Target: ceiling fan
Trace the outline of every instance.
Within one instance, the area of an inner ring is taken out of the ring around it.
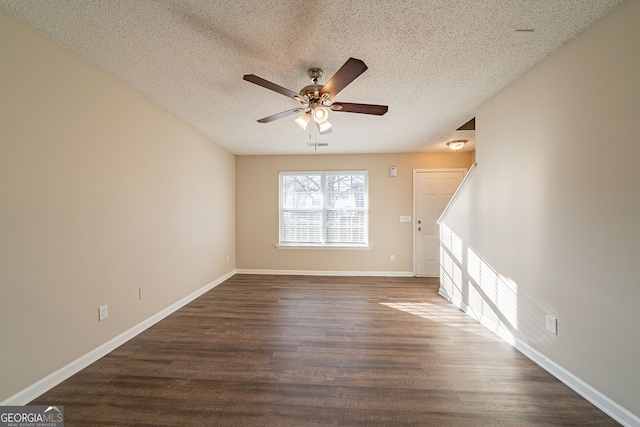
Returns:
[[[388,110],[388,106],[382,105],[336,102],[332,102],[333,97],[364,72],[367,68],[363,61],[355,58],[349,58],[342,66],[329,80],[324,86],[318,83],[324,72],[318,68],[312,68],[308,70],[308,74],[312,81],[311,85],[306,86],[297,93],[252,74],[244,75],[243,79],[291,98],[301,103],[301,106],[259,119],[258,123],[266,123],[298,113],[303,113],[294,121],[305,131],[312,118],[318,127],[320,134],[330,133],[332,125],[328,122],[329,111],[357,113],[383,116]]]

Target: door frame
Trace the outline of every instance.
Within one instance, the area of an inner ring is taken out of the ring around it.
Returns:
[[[413,169],[412,177],[413,195],[412,239],[413,253],[413,275],[417,277],[417,240],[416,236],[417,232],[417,196],[418,198],[417,189],[417,179],[419,173],[432,172],[463,172],[463,181],[469,168],[422,168],[420,169]]]

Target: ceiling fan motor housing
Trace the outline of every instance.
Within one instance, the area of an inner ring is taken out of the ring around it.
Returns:
[[[325,105],[324,101],[327,100],[328,102],[329,95],[328,93],[324,94],[321,97],[320,92],[324,86],[318,84],[319,79],[323,76],[323,72],[320,68],[311,68],[308,70],[308,74],[312,81],[312,84],[304,87],[300,90],[300,95],[307,100],[312,110],[318,106]]]
[[[324,87],[321,85],[314,84],[312,85],[308,85],[301,89],[300,94],[301,96],[305,97],[305,96],[311,101],[315,100],[319,100],[320,98],[319,92]]]

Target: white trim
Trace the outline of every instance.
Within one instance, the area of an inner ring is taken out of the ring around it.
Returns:
[[[333,245],[331,244],[321,244],[317,245],[299,244],[283,244],[281,245],[275,244],[276,249],[283,249],[290,250],[288,249],[301,250],[372,250],[372,246],[368,245],[354,246],[349,246],[345,244],[340,245],[338,244]]]
[[[226,274],[178,301],[142,322],[101,345],[56,371],[29,386],[1,402],[0,406],[21,406],[26,404],[80,371],[109,353],[147,329],[218,285],[236,274],[235,270]]]
[[[616,421],[626,427],[640,427],[640,418],[612,400],[561,366],[545,356],[527,344],[514,337],[511,338],[512,342],[501,337],[524,355],[544,369],[559,380]],[[478,320],[477,316],[475,316],[472,309],[461,301],[457,303],[452,300],[444,288],[440,287],[439,294],[474,319]],[[488,329],[500,336],[497,332],[487,328]]]
[[[629,427],[640,427],[640,417],[636,416],[576,376],[525,343],[515,338],[515,342],[513,346],[531,360],[540,366],[559,380],[570,387],[588,401],[624,426]]]
[[[250,269],[237,269],[236,274],[275,275],[296,275],[319,276],[358,276],[381,277],[414,277],[413,273],[409,271],[328,271],[320,270],[316,271],[312,270],[272,270]]]
[[[465,175],[469,169],[465,168],[422,168],[420,169],[413,169],[412,176],[413,207],[412,236],[413,258],[413,275],[417,277],[417,242],[416,238],[417,204],[417,173],[434,172],[455,172],[462,171]]]
[[[452,301],[452,297],[450,296],[446,290],[446,289],[441,286],[439,288],[438,294],[448,301],[453,303]]]

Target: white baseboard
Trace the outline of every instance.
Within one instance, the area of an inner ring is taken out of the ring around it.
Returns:
[[[515,342],[514,347],[530,359],[536,363],[572,389],[605,413],[624,426],[629,427],[640,427],[640,418],[636,416],[601,393],[562,367],[534,349],[525,343],[515,338]]]
[[[527,344],[514,337],[507,339],[501,335],[496,331],[489,329],[504,340],[510,344],[528,358],[540,366],[548,372],[619,423],[626,427],[640,427],[640,417],[633,414],[561,366],[549,359]],[[443,297],[477,321],[482,324],[471,308],[462,302],[456,302],[451,299],[445,289],[441,287],[438,293]]]
[[[447,300],[451,302],[452,302],[452,298],[451,297],[446,290],[446,289],[441,286],[440,287],[438,293],[441,296]]]
[[[310,270],[271,270],[249,269],[237,269],[236,274],[275,275],[297,275],[320,276],[358,276],[381,277],[411,277],[415,276],[413,272],[407,271],[328,271],[320,270],[316,271]]]
[[[236,274],[235,269],[178,301],[161,311],[79,358],[1,402],[0,406],[21,406],[26,404],[80,371],[109,353],[163,319],[218,285]]]

